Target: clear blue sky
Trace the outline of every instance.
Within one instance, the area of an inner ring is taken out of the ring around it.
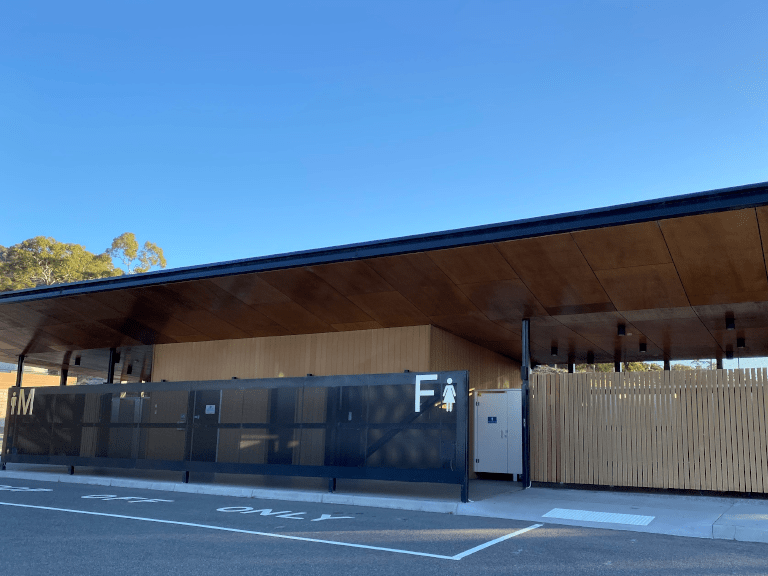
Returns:
[[[4,210],[0,244],[7,246],[41,234],[101,252],[122,232],[130,231],[163,247],[171,268],[498,222],[768,180],[768,3],[730,1],[474,2],[427,1],[273,2],[51,1],[3,2],[0,8],[0,189]]]

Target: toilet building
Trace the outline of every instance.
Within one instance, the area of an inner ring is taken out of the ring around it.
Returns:
[[[768,476],[767,398],[761,374],[714,370],[703,379],[678,380],[667,372],[647,381],[620,371],[608,378],[570,374],[532,378],[533,366],[632,362],[713,359],[720,369],[723,359],[768,356],[768,276],[763,238],[768,235],[768,184],[757,184],[625,205],[389,240],[18,291],[0,294],[0,360],[61,370],[63,384],[75,374],[102,376],[127,392],[103,389],[116,401],[93,397],[66,405],[78,415],[68,426],[86,426],[67,454],[27,454],[63,463],[84,457],[85,437],[91,438],[88,459],[113,445],[113,459],[123,462],[191,461],[195,443],[179,434],[168,456],[150,456],[145,451],[153,431],[140,429],[151,415],[150,394],[179,392],[180,403],[157,429],[196,428],[199,447],[206,428],[215,463],[248,453],[253,465],[270,465],[268,451],[257,457],[259,441],[283,442],[273,466],[340,466],[342,433],[330,448],[330,419],[342,428],[342,396],[367,414],[355,468],[386,469],[418,469],[418,464],[397,458],[398,434],[421,438],[432,470],[446,470],[472,459],[460,446],[469,436],[467,396],[458,416],[443,403],[448,378],[468,377],[466,395],[482,390],[523,388],[525,481],[673,487],[763,493],[762,475]],[[407,375],[434,375],[434,412],[412,414],[419,390]],[[389,399],[385,422],[374,423],[374,409],[389,392],[377,386],[404,386],[402,395]],[[295,390],[289,402],[277,392],[249,392],[254,412],[242,412],[246,388],[281,390],[281,381]],[[646,471],[633,469],[634,433],[648,431],[636,454],[647,462]],[[205,390],[218,390],[218,400],[195,405]],[[389,375],[393,380],[343,381],[338,378]],[[351,400],[355,386],[368,387],[357,405]],[[4,449],[4,461],[23,461],[22,454]],[[290,433],[269,432],[267,425],[289,425]],[[216,411],[216,420],[203,425],[206,409]],[[302,452],[315,454],[313,464],[302,464]],[[225,408],[239,416],[222,423]],[[693,458],[701,485],[693,486]],[[117,443],[132,448],[116,457]],[[306,378],[336,378],[315,385]],[[96,432],[109,429],[113,440]],[[50,417],[59,419],[53,402]]]

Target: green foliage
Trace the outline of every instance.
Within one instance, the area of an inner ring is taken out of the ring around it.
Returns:
[[[0,291],[18,290],[28,288],[100,278],[145,272],[156,266],[163,268],[167,265],[162,249],[151,242],[146,242],[140,250],[134,234],[124,233],[113,241],[110,249],[101,254],[94,254],[86,250],[82,245],[62,243],[52,238],[40,236],[26,240],[8,248],[0,246]],[[125,270],[114,267],[113,256],[123,262]]]
[[[657,364],[650,363],[646,362],[624,362],[624,370],[627,371],[641,372],[652,371],[661,371],[664,369]]]
[[[574,367],[576,372],[599,372],[603,373],[608,372],[614,372],[614,365],[611,363],[598,363],[596,364],[578,364]]]
[[[69,244],[58,242],[52,238],[40,236],[23,241],[11,247],[0,250],[0,291],[16,290],[44,285],[50,285],[120,275],[122,271],[115,269],[108,254],[94,255],[78,244]]]
[[[106,252],[108,255],[121,261],[125,267],[124,271],[130,274],[148,272],[153,266],[158,266],[161,268],[166,268],[166,260],[163,254],[163,250],[155,244],[148,241],[144,243],[144,246],[140,249],[134,233],[127,232],[114,239],[111,246]]]
[[[575,370],[577,372],[599,372],[604,373],[609,372],[613,372],[615,367],[613,363],[600,363],[596,364],[577,364]],[[645,362],[623,362],[623,371],[660,371],[664,369],[656,364]]]

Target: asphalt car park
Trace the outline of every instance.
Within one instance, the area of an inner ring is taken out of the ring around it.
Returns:
[[[694,539],[507,520],[330,504],[268,500],[86,485],[15,480],[0,487],[0,516],[3,520],[2,542],[4,573],[17,575],[58,574],[337,574],[341,573],[392,574],[416,570],[420,574],[472,574],[505,573],[545,574],[768,574],[768,546],[763,544]]]

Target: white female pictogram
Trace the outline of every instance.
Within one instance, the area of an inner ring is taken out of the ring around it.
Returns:
[[[452,379],[450,377],[447,381],[447,384],[443,392],[443,401],[446,405],[446,410],[451,413],[455,402],[456,398],[456,393],[455,388],[452,383]]]

